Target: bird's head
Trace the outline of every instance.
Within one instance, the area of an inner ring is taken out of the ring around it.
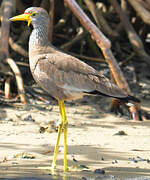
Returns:
[[[38,7],[31,7],[27,9],[26,9],[24,13],[25,14],[23,14],[16,16],[13,17],[8,20],[13,21],[27,21],[28,23],[28,27],[30,24],[30,22],[33,26],[36,25],[44,25],[44,23],[48,23],[47,20],[48,22],[49,18],[47,11],[42,8]]]

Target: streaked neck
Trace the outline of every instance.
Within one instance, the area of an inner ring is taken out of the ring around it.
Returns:
[[[34,28],[30,36],[29,45],[29,50],[36,49],[37,46],[37,48],[43,46],[44,46],[48,44],[48,28],[45,26],[39,25],[41,26],[34,27]]]

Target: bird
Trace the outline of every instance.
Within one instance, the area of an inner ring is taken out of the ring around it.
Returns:
[[[52,45],[48,40],[48,36],[50,20],[49,16],[46,10],[40,7],[31,7],[26,9],[24,13],[10,18],[10,21],[27,21],[28,25],[32,24],[33,28],[29,40],[29,59],[30,69],[34,79],[38,85],[52,96],[58,101],[60,118],[57,139],[55,147],[51,168],[56,170],[56,164],[60,138],[61,134],[64,133],[64,172],[68,171],[67,156],[67,142],[68,122],[65,110],[65,106],[64,101],[70,101],[75,100],[81,98],[85,95],[102,95],[118,99],[127,102],[131,101],[135,102],[139,102],[139,99],[135,97],[130,95],[122,90],[116,85],[114,84],[106,77],[100,72],[96,70],[92,67],[77,58],[65,53]]]

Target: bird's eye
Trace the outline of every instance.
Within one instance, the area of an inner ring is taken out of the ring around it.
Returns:
[[[34,13],[33,12],[32,17],[34,17],[38,14],[36,13]]]

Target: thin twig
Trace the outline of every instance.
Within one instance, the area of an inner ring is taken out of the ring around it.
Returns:
[[[62,17],[54,27],[54,31],[56,32],[61,30],[62,29],[63,29],[71,15],[71,11],[68,9],[66,9],[65,12],[64,16]]]
[[[22,66],[29,67],[31,66],[27,63],[23,62],[16,62],[16,64]]]
[[[136,55],[134,51],[132,54],[131,52],[131,54],[128,58],[123,61],[119,62],[119,66],[121,66],[125,65],[131,60],[133,60],[133,57]]]
[[[91,57],[79,54],[78,54],[71,52],[66,52],[69,54],[78,58],[85,59],[83,60],[90,61],[91,61],[95,62],[93,61],[98,62],[106,63],[106,61],[104,59],[100,58]]]
[[[85,37],[88,33],[82,30],[82,32],[77,33],[77,34],[73,39],[66,43],[62,45],[61,46],[60,48],[66,51],[67,49],[67,51],[76,43],[80,41],[84,38],[85,38]]]
[[[19,102],[18,97],[13,98],[9,99],[7,99],[3,97],[0,96],[0,104],[3,104],[10,105],[10,103],[15,103]]]

